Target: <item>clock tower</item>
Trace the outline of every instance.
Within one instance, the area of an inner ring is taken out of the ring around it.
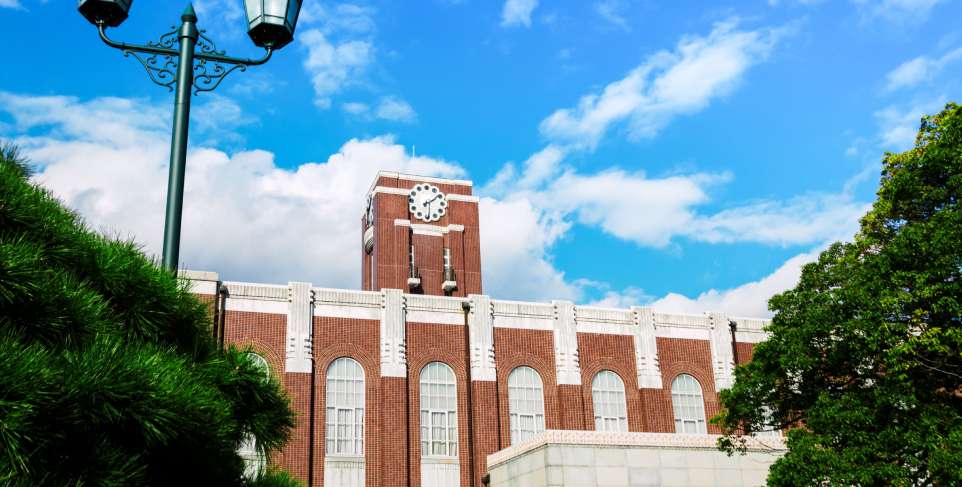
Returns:
[[[380,171],[367,195],[367,209],[362,219],[362,289],[376,291],[389,287],[413,294],[464,296],[482,294],[480,254],[478,198],[472,194],[472,181],[434,178]]]

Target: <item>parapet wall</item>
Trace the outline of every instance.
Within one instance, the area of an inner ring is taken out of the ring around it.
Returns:
[[[548,430],[523,443],[508,448],[488,456],[487,463],[491,487],[578,487],[623,486],[641,487],[672,486],[764,486],[769,466],[786,451],[783,438],[749,438],[746,454],[728,455],[716,449],[717,435],[682,435],[662,433],[622,433]]]
[[[292,283],[281,285],[218,281],[216,273],[183,271],[181,275],[190,281],[194,292],[213,296],[219,288],[228,295],[225,310],[288,315],[287,362],[309,360],[311,334],[310,317],[348,318],[381,321],[381,370],[384,377],[402,375],[407,361],[404,355],[405,323],[436,324],[468,327],[470,331],[471,371],[474,380],[495,380],[495,363],[493,329],[498,328],[552,331],[558,384],[580,385],[581,377],[577,334],[617,335],[631,337],[635,355],[638,388],[663,388],[658,353],[657,338],[701,340],[710,342],[715,390],[731,387],[734,361],[730,324],[736,325],[735,342],[753,344],[768,338],[764,328],[770,320],[728,316],[722,313],[690,314],[664,313],[645,306],[623,309],[581,306],[565,301],[527,302],[492,299],[485,295],[471,295],[466,298],[405,294],[398,290],[362,291],[313,287],[307,283]]]

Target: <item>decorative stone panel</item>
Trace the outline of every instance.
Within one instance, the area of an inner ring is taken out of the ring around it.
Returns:
[[[493,328],[493,309],[490,297],[485,295],[470,295],[471,310],[469,317],[469,328],[471,377],[473,381],[496,381],[496,373]]]
[[[710,313],[709,317],[711,321],[711,346],[713,373],[715,379],[716,391],[729,388],[732,386],[734,379],[734,360],[729,322],[728,316],[720,313]]]
[[[399,289],[383,289],[383,307],[380,326],[381,377],[399,377],[403,378],[407,376],[406,351],[406,334],[405,297]]]
[[[289,373],[311,373],[313,366],[312,344],[313,300],[313,292],[311,283],[290,282],[288,286],[288,310],[286,336],[286,354],[285,371]]]
[[[633,334],[636,363],[638,388],[663,389],[662,378],[657,351],[654,315],[652,308],[646,307],[631,307],[632,314],[635,325]]]
[[[580,367],[576,324],[574,307],[573,303],[566,301],[553,301],[554,311],[554,338],[556,377],[558,385],[581,385],[581,371]]]

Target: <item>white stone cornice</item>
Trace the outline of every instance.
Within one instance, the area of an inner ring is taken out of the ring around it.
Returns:
[[[449,193],[445,195],[447,200],[452,201],[464,202],[469,203],[479,203],[480,200],[479,197],[471,195],[465,195]]]
[[[554,301],[554,342],[556,373],[557,384],[581,385],[581,374],[574,307],[573,303],[566,301]]]
[[[492,300],[493,316],[493,327],[547,330],[554,330],[554,306],[546,303],[496,300]]]
[[[371,196],[378,194],[389,194],[407,196],[410,191],[409,189],[381,186],[375,186],[371,191]]]
[[[473,187],[473,182],[469,180],[450,179],[427,176],[422,176],[402,173],[391,171],[380,170],[374,180],[374,185],[379,178],[383,177],[422,182],[428,182],[440,184],[446,184]]]
[[[289,287],[289,306],[286,331],[286,352],[285,371],[289,373],[311,373],[313,368],[312,340],[313,324],[313,313],[314,295],[311,283],[290,282]]]
[[[406,350],[406,335],[405,296],[398,289],[383,289],[383,306],[380,327],[380,352],[381,360],[380,369],[382,377],[407,377]]]
[[[178,278],[183,281],[187,282],[189,291],[196,294],[216,295],[218,291],[219,276],[216,272],[196,271],[183,269],[178,271]]]

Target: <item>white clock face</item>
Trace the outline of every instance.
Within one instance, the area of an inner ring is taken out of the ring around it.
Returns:
[[[445,196],[437,187],[425,183],[416,185],[410,192],[408,200],[410,213],[421,220],[427,222],[434,222],[440,220],[445,214],[447,209],[448,203]]]

